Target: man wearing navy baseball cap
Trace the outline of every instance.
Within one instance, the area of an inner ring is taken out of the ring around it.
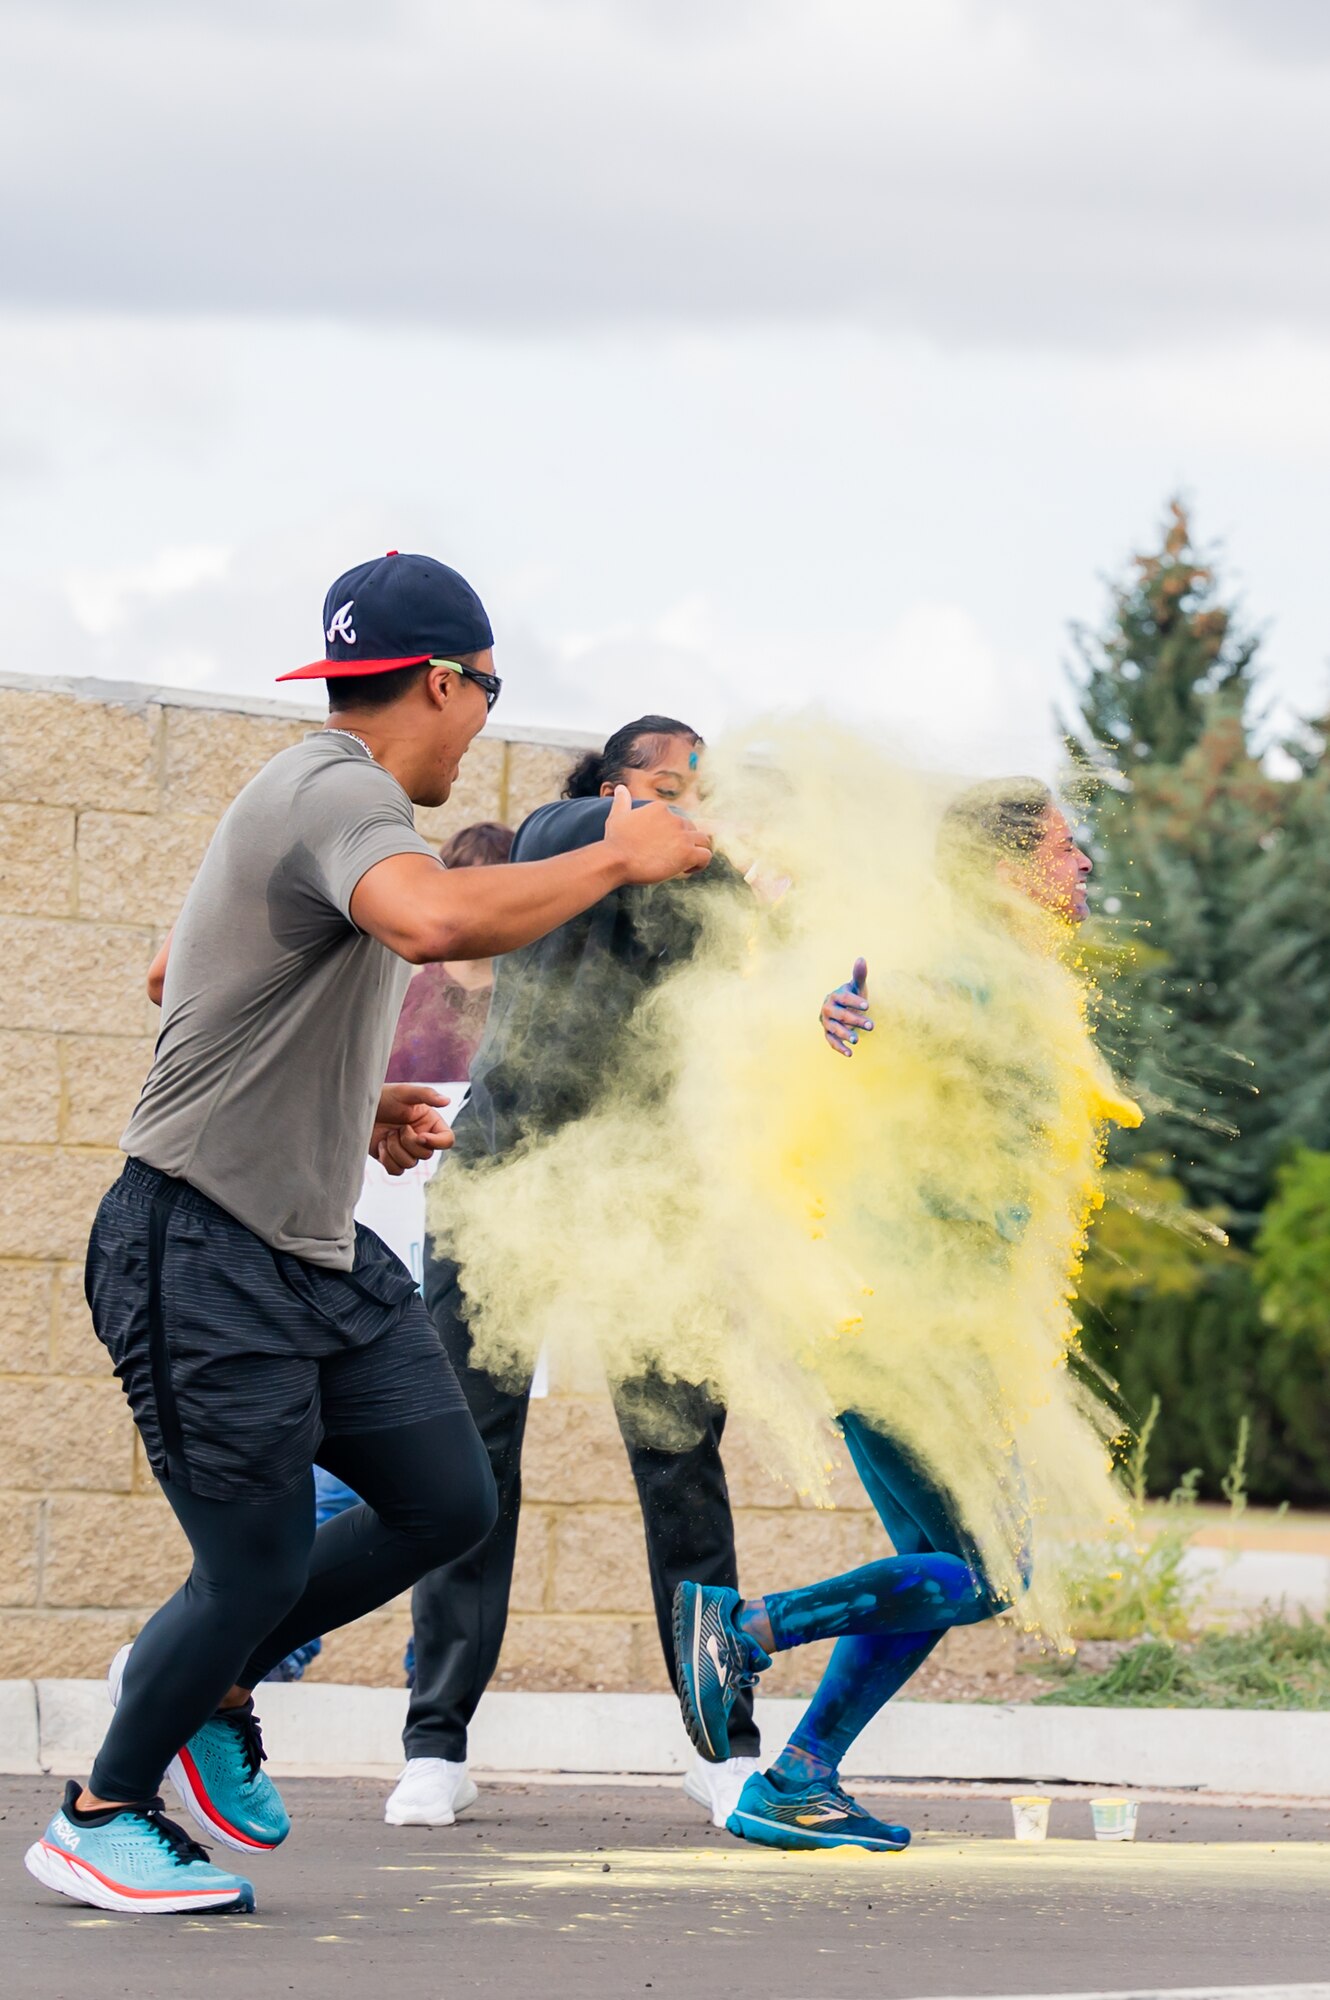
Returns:
[[[154,1472],[194,1552],[192,1575],[112,1665],[113,1718],[86,1788],[71,1780],[62,1807],[26,1861],[46,1887],[104,1909],[164,1912],[254,1908],[250,1882],[218,1867],[161,1808],[164,1773],[210,1838],[251,1857],[280,1845],[290,1824],[264,1760],[250,1692],[296,1645],[369,1612],[484,1538],[496,1516],[488,1455],[411,1275],[353,1215],[366,1150],[397,1174],[452,1142],[435,1091],[383,1082],[411,964],[502,954],[536,940],[624,884],[664,881],[706,867],[711,852],[697,828],[661,802],[634,805],[620,787],[599,840],[545,860],[448,872],[415,829],[412,806],[443,804],[499,692],[489,620],[477,595],[456,571],[426,557],[393,553],[340,576],[324,603],[325,657],[280,678],[328,681],[330,723],[270,760],[220,820],[159,965],[163,1018],[152,1067],[121,1144],[129,1159],[94,1220],[85,1274],[92,1317],[126,1392]],[[312,1467],[316,1458],[365,1501],[313,1532]]]

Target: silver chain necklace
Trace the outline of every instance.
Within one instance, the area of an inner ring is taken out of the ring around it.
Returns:
[[[371,748],[367,741],[355,731],[326,724],[322,733],[345,737],[357,743],[365,752],[371,761],[377,761]]]

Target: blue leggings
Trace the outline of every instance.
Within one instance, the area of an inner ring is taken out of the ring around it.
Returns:
[[[988,1620],[1009,1603],[986,1580],[973,1542],[965,1533],[947,1496],[898,1443],[854,1413],[843,1413],[840,1423],[853,1464],[897,1553],[806,1589],[769,1594],[763,1600],[778,1650],[833,1636],[838,1640],[823,1678],[781,1761],[792,1776],[803,1766],[836,1770],[851,1742],[923,1662],[949,1628]]]

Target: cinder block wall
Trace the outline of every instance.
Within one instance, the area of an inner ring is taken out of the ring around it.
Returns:
[[[150,1058],[157,1017],[144,992],[145,969],[173,919],[219,814],[257,768],[316,721],[316,712],[276,703],[207,701],[178,691],[13,677],[0,678],[0,1677],[94,1676],[186,1572],[185,1546],[149,1472],[82,1299],[82,1261],[91,1213],[122,1161],[116,1143]],[[635,1497],[607,1398],[557,1394],[533,1406],[512,1622],[498,1677],[504,1687],[660,1688],[666,1684],[654,1627]],[[852,1566],[883,1546],[857,1483],[840,1469],[837,1512],[811,1510],[763,1470],[758,1453],[737,1434],[726,1444],[744,1576],[756,1584],[792,1583]],[[477,818],[519,820],[558,791],[577,740],[493,728],[471,749],[449,806],[418,816],[430,839]],[[404,1601],[329,1639],[315,1677],[396,1683],[410,1616]],[[771,1692],[810,1685],[821,1648],[781,1660]]]

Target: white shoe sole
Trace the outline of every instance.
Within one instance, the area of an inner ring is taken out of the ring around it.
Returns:
[[[230,1829],[214,1816],[205,1792],[191,1777],[183,1761],[182,1754],[178,1753],[168,1766],[165,1775],[174,1788],[187,1813],[209,1838],[239,1852],[247,1854],[268,1854],[275,1851],[275,1845],[243,1836]],[[107,1682],[112,1708],[117,1707],[125,1668],[132,1647],[127,1643],[117,1652],[108,1671]]]
[[[817,1834],[801,1828],[797,1835],[775,1842],[764,1841],[758,1836],[745,1835],[740,1829],[746,1826],[769,1829],[780,1834],[791,1835],[791,1830],[786,1823],[770,1820],[751,1813],[740,1812],[736,1809],[730,1817],[740,1825],[731,1829],[740,1838],[754,1838],[757,1844],[782,1847],[789,1851],[797,1851],[813,1846],[831,1848],[853,1846],[872,1852],[904,1852],[904,1844],[867,1837],[855,1837],[842,1834]]]
[[[192,1778],[183,1760],[183,1754],[178,1754],[167,1768],[166,1776],[172,1785],[189,1816],[209,1838],[239,1852],[250,1854],[272,1854],[281,1843],[268,1843],[246,1837],[236,1832],[215,1816],[201,1783]]]
[[[247,1912],[255,1908],[252,1898],[247,1904],[240,1893],[202,1890],[176,1895],[148,1891],[129,1893],[118,1889],[76,1859],[40,1840],[27,1851],[24,1864],[30,1874],[45,1887],[80,1904],[118,1913],[138,1915],[243,1909]]]
[[[392,1797],[385,1807],[384,1819],[386,1824],[397,1826],[422,1826],[445,1827],[454,1824],[457,1816],[475,1803],[479,1795],[477,1787],[468,1779],[460,1789],[452,1807],[439,1814],[431,1814],[425,1810],[394,1806]]]

